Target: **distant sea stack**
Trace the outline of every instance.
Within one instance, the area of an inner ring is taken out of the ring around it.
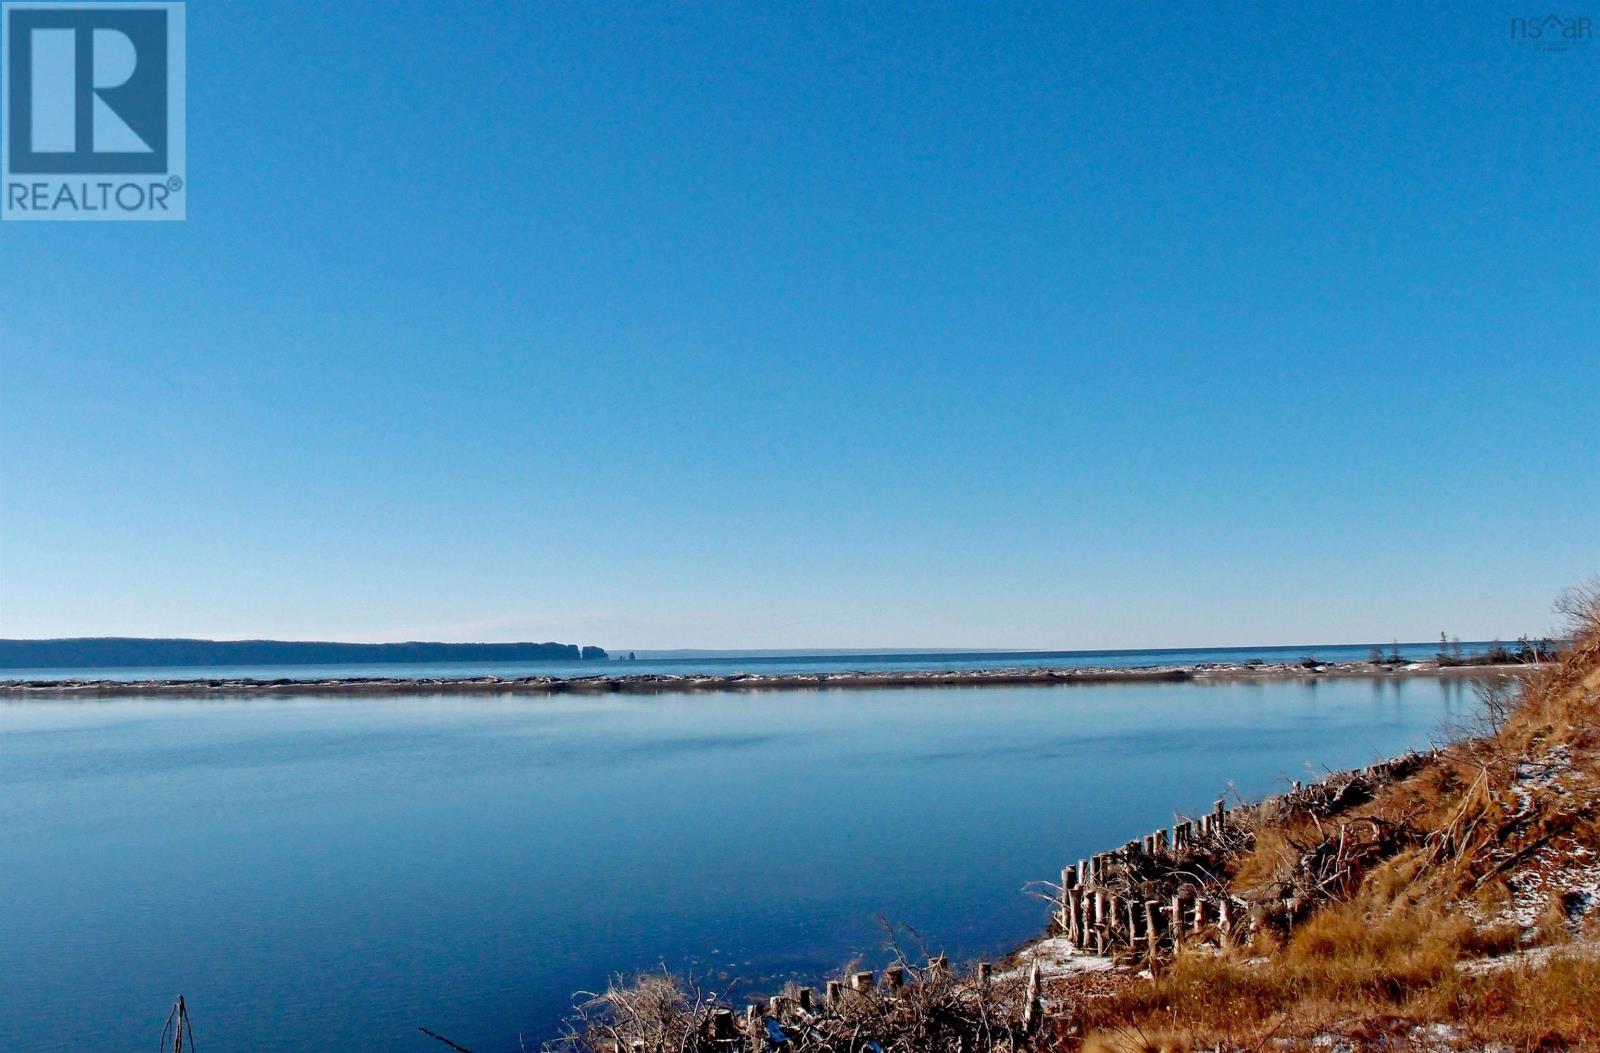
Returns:
[[[190,639],[102,637],[37,640],[0,639],[0,669],[190,666],[211,667],[273,665],[481,663],[494,662],[606,660],[608,653],[600,647],[555,643],[448,643],[414,642],[373,644],[332,642],[257,640],[229,641]]]

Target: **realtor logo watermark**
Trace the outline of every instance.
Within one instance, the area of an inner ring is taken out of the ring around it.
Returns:
[[[1586,15],[1565,15],[1552,13],[1544,16],[1510,18],[1510,38],[1521,45],[1541,51],[1570,51],[1588,46],[1594,37],[1593,19]]]
[[[184,4],[180,2],[5,3],[0,8],[0,180],[4,193],[0,214],[5,220],[182,220],[186,214]]]

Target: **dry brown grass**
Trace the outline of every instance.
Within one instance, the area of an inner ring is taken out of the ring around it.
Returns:
[[[1065,1047],[1084,1034],[1083,1048],[1108,1053],[1159,1048],[1260,1049],[1271,1043],[1298,1045],[1319,1034],[1342,1034],[1360,1047],[1404,1047],[1410,1028],[1433,1022],[1449,1024],[1472,1044],[1497,1043],[1513,1049],[1600,1048],[1600,960],[1590,934],[1600,928],[1598,911],[1567,954],[1514,955],[1478,972],[1461,969],[1464,962],[1506,955],[1524,945],[1557,948],[1571,944],[1570,899],[1556,894],[1530,934],[1509,923],[1484,924],[1473,919],[1495,916],[1510,900],[1506,876],[1554,845],[1600,845],[1600,585],[1569,593],[1564,607],[1573,617],[1573,645],[1559,665],[1534,672],[1511,689],[1485,693],[1483,733],[1453,745],[1426,769],[1386,789],[1341,819],[1342,823],[1379,822],[1404,832],[1389,857],[1367,867],[1347,897],[1323,905],[1285,935],[1259,931],[1251,946],[1224,955],[1187,950],[1155,979],[1073,1008],[1057,1030]],[[1232,889],[1242,896],[1272,888],[1324,829],[1302,818],[1259,822],[1231,874]],[[1552,773],[1546,781],[1535,777],[1543,765]]]
[[[1484,975],[1465,978],[1447,990],[1438,991],[1439,999],[1431,1008],[1438,1018],[1457,1025],[1472,1044],[1505,1044],[1516,1050],[1555,1049],[1600,1049],[1600,960],[1592,956],[1561,957],[1538,963],[1524,963]]]
[[[1571,1048],[1600,1048],[1600,961],[1589,955],[1510,965],[1478,976],[1460,971],[1460,961],[1515,948],[1516,930],[1477,931],[1462,918],[1419,907],[1376,921],[1349,910],[1324,911],[1265,963],[1234,957],[1185,954],[1166,975],[1079,1009],[1075,1024],[1090,1035],[1085,1050],[1156,1049],[1156,1045],[1129,1045],[1139,1036],[1158,1036],[1166,1048],[1259,1049],[1274,1039],[1308,1041],[1313,1035],[1333,1033],[1359,1039],[1376,1023],[1445,1023],[1480,1042],[1495,1040],[1519,1050],[1556,1037]]]
[[[1301,1037],[1363,1017],[1418,1015],[1439,1000],[1449,1001],[1459,978],[1457,966],[1462,959],[1514,950],[1518,932],[1501,927],[1482,932],[1461,914],[1448,912],[1435,903],[1398,901],[1384,906],[1365,899],[1320,910],[1297,928],[1286,944],[1274,947],[1257,946],[1240,955],[1220,956],[1197,952],[1182,953],[1169,971],[1153,981],[1080,1008],[1077,1025],[1089,1034],[1177,1033],[1194,1045],[1253,1048],[1272,1036]],[[1249,956],[1259,951],[1268,951],[1265,962]]]
[[[1096,1033],[1083,1046],[1084,1053],[1188,1053],[1193,1048],[1191,1039],[1187,1035],[1171,1032],[1145,1032],[1137,1028],[1130,1027],[1111,1032]]]

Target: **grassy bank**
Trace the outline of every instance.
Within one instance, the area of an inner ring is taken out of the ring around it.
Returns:
[[[1294,925],[1262,928],[1238,948],[1185,947],[1149,981],[1126,983],[1109,996],[1065,1001],[1044,1044],[1118,1050],[1276,1047],[1333,1048],[1523,1049],[1600,1048],[1600,691],[1600,593],[1573,593],[1566,605],[1575,627],[1573,645],[1560,663],[1533,674],[1517,691],[1486,697],[1481,733],[1449,745],[1428,766],[1330,823],[1298,817],[1260,826],[1230,867],[1230,891],[1247,902],[1303,885],[1297,879],[1333,840],[1347,847],[1381,840],[1387,849],[1334,874],[1328,896]]]

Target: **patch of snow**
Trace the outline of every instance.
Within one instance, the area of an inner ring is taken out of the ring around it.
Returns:
[[[1559,895],[1569,897],[1569,918],[1573,921],[1581,920],[1600,900],[1600,862],[1578,862],[1590,858],[1588,853],[1580,854],[1577,846],[1569,844],[1551,844],[1542,848],[1507,878],[1513,899],[1492,921],[1513,923],[1524,929],[1532,927],[1547,910],[1552,899]]]
[[[1403,1020],[1387,1023],[1379,1022],[1379,1031],[1375,1034],[1358,1025],[1354,1034],[1335,1031],[1322,1031],[1310,1037],[1309,1045],[1320,1053],[1355,1053],[1370,1049],[1406,1049],[1431,1053],[1454,1053],[1462,1036],[1456,1027],[1443,1023],[1407,1025]],[[1292,1039],[1281,1039],[1276,1042],[1287,1049],[1296,1045]]]
[[[1569,944],[1531,948],[1513,952],[1497,957],[1461,963],[1457,966],[1461,972],[1471,975],[1482,975],[1522,965],[1541,966],[1556,958],[1600,957],[1600,943],[1592,941],[1581,941]]]
[[[1505,878],[1512,900],[1499,910],[1486,913],[1472,904],[1463,904],[1473,917],[1488,925],[1514,924],[1529,935],[1556,896],[1566,897],[1570,922],[1579,922],[1600,903],[1600,862],[1591,848],[1565,837],[1542,846]],[[1536,796],[1555,794],[1571,798],[1573,791],[1564,778],[1574,771],[1571,748],[1564,745],[1548,751],[1543,757],[1517,763],[1510,789],[1518,804],[1517,818],[1525,818],[1534,814]]]
[[[1045,979],[1089,973],[1106,972],[1113,970],[1112,958],[1084,953],[1065,937],[1054,937],[1037,942],[1017,953],[1018,972],[1025,974],[1036,961],[1039,966],[1041,978]]]
[[[1550,751],[1541,759],[1520,761],[1515,767],[1513,784],[1511,791],[1518,801],[1520,817],[1531,814],[1534,790],[1553,788],[1572,767],[1570,747],[1562,746]]]

